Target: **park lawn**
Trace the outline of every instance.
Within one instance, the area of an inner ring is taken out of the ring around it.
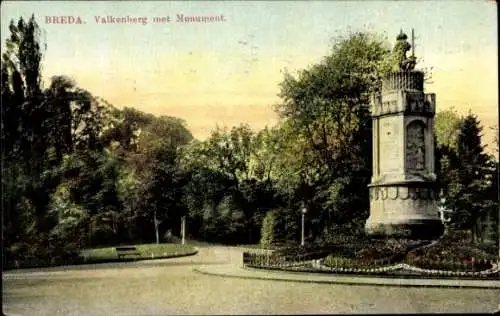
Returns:
[[[136,247],[141,256],[128,256],[119,260],[114,246],[101,248],[87,249],[81,251],[80,255],[83,259],[85,263],[102,262],[127,261],[132,260],[157,259],[182,256],[195,254],[197,251],[192,245],[186,245],[166,243],[167,244],[149,244],[127,245]]]

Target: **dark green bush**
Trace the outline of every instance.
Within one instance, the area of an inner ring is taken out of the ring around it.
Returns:
[[[462,245],[462,246],[471,244],[471,234],[469,231],[457,230],[448,230],[440,237],[438,241],[441,245],[445,246],[446,245]]]
[[[418,241],[403,239],[389,239],[375,242],[368,245],[356,253],[356,257],[362,262],[367,262],[382,261],[389,262],[393,263],[402,261],[405,257],[408,251],[426,244],[428,242],[422,241]]]
[[[447,243],[440,243],[426,248],[410,251],[405,261],[410,264],[414,265],[421,268],[432,269],[462,271],[479,271],[491,268],[490,260],[496,260],[496,257],[485,252],[479,249],[468,246],[459,246]]]
[[[41,267],[46,267],[56,265],[64,265],[78,263],[81,261],[79,254],[80,249],[78,243],[64,242],[56,238],[45,236],[41,236],[38,240],[31,243],[17,243],[12,245],[9,249],[9,260],[5,264],[6,269],[18,268]]]
[[[275,242],[274,235],[276,223],[276,217],[275,212],[271,210],[267,212],[263,220],[261,230],[261,236],[260,243],[261,247],[268,249],[272,248],[271,247]]]
[[[499,251],[497,243],[491,243],[487,244],[484,244],[478,245],[478,249],[479,249],[482,251],[491,255],[498,256]]]
[[[276,250],[276,254],[285,257],[288,261],[301,260],[312,260],[324,258],[330,254],[334,253],[348,257],[353,257],[355,252],[355,248],[350,245],[345,246],[335,245],[307,245],[305,246],[290,246],[281,248]]]

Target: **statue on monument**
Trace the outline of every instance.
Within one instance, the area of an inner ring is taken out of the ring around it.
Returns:
[[[397,72],[401,71],[405,72],[414,70],[416,63],[416,57],[413,55],[408,57],[406,56],[407,52],[412,48],[411,44],[407,40],[408,38],[406,34],[401,30],[399,35],[397,36],[397,40],[392,52],[394,59],[393,71]]]

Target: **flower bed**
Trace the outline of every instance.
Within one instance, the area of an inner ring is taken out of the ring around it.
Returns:
[[[374,246],[379,247],[383,246],[386,242],[385,240],[373,240],[358,238],[360,239],[344,237],[337,240],[326,243],[309,244],[304,246],[290,245],[277,249],[276,254],[286,257],[287,260],[294,260],[298,259],[303,260],[311,260],[324,258],[330,254],[335,254],[339,256],[350,258],[355,258],[358,252],[363,249],[367,249]]]
[[[427,244],[427,241],[417,241],[402,239],[390,239],[380,242],[371,244],[357,252],[355,257],[362,263],[367,263],[383,262],[392,263],[401,262],[406,256],[409,251],[416,248]]]
[[[414,266],[427,269],[434,269],[458,271],[480,271],[492,268],[492,261],[496,259],[495,257],[478,249],[465,246],[459,246],[451,247],[447,245],[438,244],[425,249],[418,249],[414,251],[410,251],[405,259],[405,262]]]
[[[344,269],[370,269],[382,267],[389,263],[382,260],[377,260],[363,261],[356,258],[351,258],[339,257],[335,255],[330,255],[324,259],[323,264],[328,267]]]
[[[311,260],[323,258],[329,254],[333,252],[337,253],[340,252],[347,256],[351,255],[353,252],[352,248],[348,246],[330,245],[313,246],[302,247],[304,246],[293,246],[280,249],[276,250],[276,255],[283,256],[287,260],[291,261],[298,260]]]
[[[461,235],[451,235],[434,242],[399,239],[372,240],[368,243],[361,241],[351,241],[345,244],[340,244],[297,246],[282,247],[271,254],[256,254],[248,253],[244,254],[244,265],[259,268],[307,272],[354,274],[363,274],[398,277],[404,276],[470,278],[489,278],[497,279],[500,275],[497,258],[470,244],[465,243]],[[467,245],[456,245],[461,242]]]

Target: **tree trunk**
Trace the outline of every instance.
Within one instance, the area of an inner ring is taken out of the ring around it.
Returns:
[[[484,223],[484,221],[481,221],[478,237],[479,237],[479,241],[481,244],[484,243],[485,235],[485,227],[486,227]]]
[[[156,211],[154,211],[154,223],[156,238],[156,244],[159,244],[159,222],[157,218]]]
[[[471,229],[471,239],[472,243],[475,243],[476,237],[476,224],[473,224],[472,228]]]
[[[156,244],[157,244],[161,243],[159,241],[159,225],[155,223],[156,240]]]
[[[253,225],[252,227],[251,219],[247,221],[248,239],[246,243],[253,243],[252,236],[252,231]]]

